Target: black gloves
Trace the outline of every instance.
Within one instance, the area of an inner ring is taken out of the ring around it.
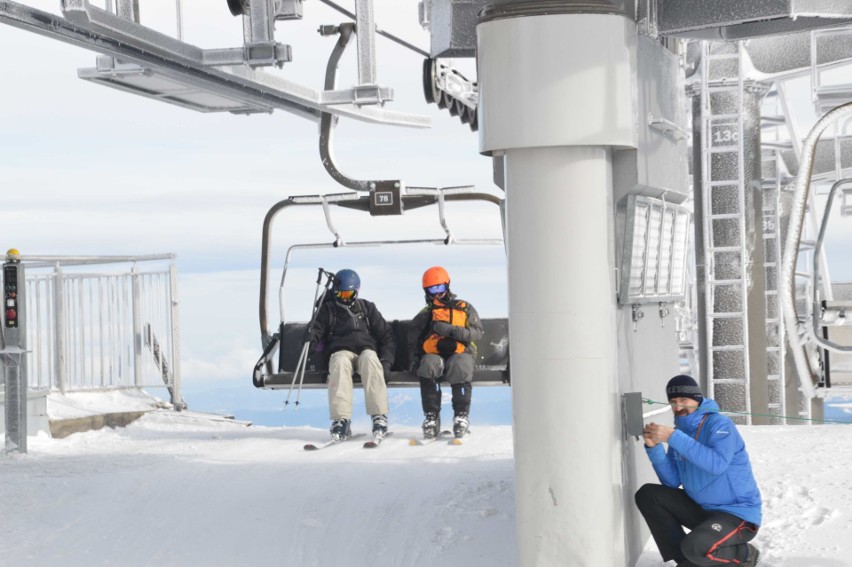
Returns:
[[[391,362],[386,361],[382,361],[381,363],[382,365],[384,377],[386,383],[390,376],[391,370],[392,365]]]
[[[443,321],[435,321],[432,325],[432,330],[435,334],[457,340],[466,344],[470,341],[470,330],[462,326],[455,326]]]
[[[447,337],[451,337],[453,330],[453,326],[447,322],[441,321],[435,321],[432,325],[432,331],[436,334]]]
[[[417,375],[417,370],[419,365],[419,361],[415,359],[410,362],[409,367],[409,373],[410,373],[415,376]]]

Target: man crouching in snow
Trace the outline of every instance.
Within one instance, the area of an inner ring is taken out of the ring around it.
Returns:
[[[637,491],[635,500],[665,561],[674,560],[678,567],[690,567],[732,565],[750,567],[757,565],[759,552],[750,542],[756,535],[761,521],[762,501],[742,438],[731,419],[719,413],[719,404],[708,398],[704,398],[696,381],[691,376],[679,375],[669,381],[666,392],[675,417],[675,428],[651,423],[645,427],[643,435],[647,454],[662,485],[646,484]],[[668,442],[668,452],[662,446]],[[692,531],[684,533],[684,527]]]

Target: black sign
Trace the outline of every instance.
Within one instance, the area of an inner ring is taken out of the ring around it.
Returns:
[[[401,196],[401,189],[402,183],[399,181],[377,181],[370,192],[370,214],[375,216],[378,215],[400,215],[403,211]]]

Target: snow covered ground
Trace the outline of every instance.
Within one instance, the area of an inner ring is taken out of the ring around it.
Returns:
[[[378,450],[364,450],[356,440],[318,452],[303,452],[303,444],[325,442],[327,430],[309,427],[247,427],[229,422],[158,410],[123,429],[79,433],[60,440],[41,435],[30,438],[28,454],[0,454],[0,565],[7,566],[353,566],[515,566],[514,495],[511,428],[507,426],[478,426],[462,447],[439,442],[418,448],[407,445],[418,429],[402,426]],[[768,567],[847,567],[852,563],[852,484],[848,468],[852,462],[852,427],[843,425],[742,427],[764,497],[766,521],[755,543],[763,550],[761,565]],[[635,567],[658,567],[664,564],[650,545]]]

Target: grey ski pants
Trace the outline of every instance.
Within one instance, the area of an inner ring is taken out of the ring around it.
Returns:
[[[440,355],[430,354],[424,354],[421,359],[416,374],[420,378],[427,378],[437,380],[445,379],[450,385],[471,382],[474,370],[474,358],[472,354],[466,352],[451,355],[446,361]]]
[[[357,372],[360,376],[364,388],[366,411],[368,415],[388,414],[387,390],[382,366],[376,352],[370,349],[366,349],[359,354],[349,351],[339,351],[332,354],[329,363],[328,395],[330,415],[331,419],[351,419],[352,415],[353,395],[353,373]]]

